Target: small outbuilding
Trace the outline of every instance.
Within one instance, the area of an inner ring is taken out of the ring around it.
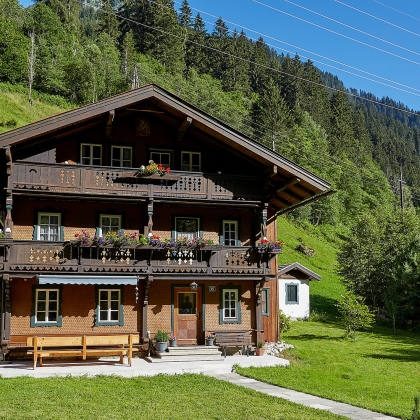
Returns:
[[[279,265],[278,269],[279,291],[279,307],[282,312],[294,319],[300,318],[305,319],[309,317],[310,311],[310,301],[309,282],[312,280],[321,280],[321,276],[297,262],[289,264]]]

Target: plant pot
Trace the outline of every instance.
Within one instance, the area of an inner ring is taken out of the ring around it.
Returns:
[[[164,352],[167,348],[167,342],[156,342],[156,352]]]
[[[265,352],[265,348],[256,348],[255,350],[255,354],[258,356],[263,356]]]
[[[169,347],[177,347],[177,340],[170,340],[169,343]]]
[[[214,339],[206,339],[205,342],[206,342],[206,346],[213,346],[214,344]]]

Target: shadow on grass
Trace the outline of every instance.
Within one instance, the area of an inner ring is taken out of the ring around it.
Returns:
[[[325,335],[307,334],[300,334],[292,337],[294,339],[306,341],[311,340],[342,340],[343,338],[338,336],[334,337]],[[290,334],[288,338],[291,338]]]
[[[395,354],[374,354],[366,355],[363,357],[383,360],[391,360],[409,362],[419,362],[420,360],[420,352],[403,352],[405,353]]]
[[[327,297],[315,294],[311,294],[311,310],[314,310],[318,312],[324,312],[329,318],[333,319],[339,316],[339,313],[335,305],[338,300]]]

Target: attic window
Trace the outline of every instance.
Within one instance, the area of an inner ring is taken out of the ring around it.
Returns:
[[[132,165],[132,148],[130,147],[118,146],[111,146],[111,154],[112,158],[111,165],[115,167],[131,167]]]
[[[164,168],[170,168],[172,167],[171,163],[171,159],[172,151],[170,150],[150,150],[150,160],[153,160],[155,163],[163,165]]]
[[[81,146],[81,164],[86,165],[102,165],[102,146],[97,144],[90,144],[82,143]]]
[[[181,170],[184,171],[188,171],[197,172],[201,171],[201,153],[197,152],[190,152],[185,151],[181,152]]]

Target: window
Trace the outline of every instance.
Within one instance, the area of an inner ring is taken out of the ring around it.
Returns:
[[[262,312],[263,316],[269,316],[269,288],[263,288],[262,291],[261,299],[262,301]]]
[[[36,240],[49,241],[56,241],[63,240],[63,235],[61,223],[61,213],[38,213],[38,223],[35,227],[34,233],[35,231],[34,237]]]
[[[100,215],[100,225],[98,233],[97,231],[98,236],[104,236],[108,233],[112,232],[116,232],[117,233],[121,231],[121,216],[119,215],[107,215],[103,214],[105,215]]]
[[[102,146],[100,145],[82,143],[81,146],[81,164],[86,165],[102,165]]]
[[[97,305],[95,315],[95,326],[106,325],[110,326],[115,325],[121,326],[124,325],[123,314],[123,301],[122,297],[123,293],[123,289],[119,287],[104,288],[96,287]]]
[[[171,167],[171,160],[172,152],[170,151],[151,150],[150,153],[150,160],[153,160],[155,163],[160,164],[165,168]]]
[[[298,284],[294,284],[293,283],[289,284],[286,284],[286,304],[298,304]]]
[[[181,152],[181,170],[184,171],[201,171],[201,153],[197,152]]]
[[[31,327],[44,326],[55,326],[62,327],[62,319],[60,307],[61,303],[61,288],[51,288],[36,286],[33,287],[33,307],[31,319]]]
[[[241,299],[240,301],[241,291],[240,286],[228,285],[225,287],[220,287],[220,304],[219,323],[221,324],[230,323],[234,323],[241,324]]]
[[[200,218],[176,217],[175,220],[175,227],[174,238],[177,239],[187,237],[188,239],[192,239],[198,236],[202,236],[202,235],[199,229],[200,227]]]
[[[130,147],[118,146],[112,146],[111,149],[111,166],[120,167],[132,167],[132,148]]]
[[[220,241],[222,245],[233,246],[239,246],[240,244],[238,238],[238,223],[237,221],[227,220],[223,220],[222,225],[223,225],[221,241]]]

